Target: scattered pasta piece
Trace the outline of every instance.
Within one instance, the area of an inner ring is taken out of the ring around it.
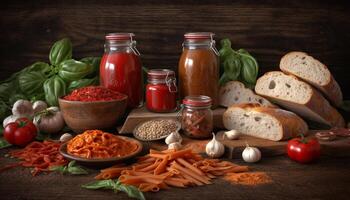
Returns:
[[[33,142],[28,145],[23,149],[11,151],[10,156],[20,159],[21,161],[17,163],[6,166],[0,169],[0,172],[13,167],[20,166],[33,168],[32,173],[33,177],[41,172],[49,172],[50,170],[49,168],[53,166],[62,166],[67,164],[69,162],[58,152],[61,144],[51,141],[45,141],[43,142]]]
[[[115,166],[101,170],[100,174],[95,177],[97,179],[108,179],[119,178],[120,182],[138,187],[141,191],[146,192],[150,191],[154,192],[171,187],[176,187],[183,188],[191,186],[198,186],[211,184],[213,179],[219,176],[223,176],[227,174],[235,174],[249,171],[247,166],[239,166],[230,162],[216,159],[207,159],[196,153],[193,153],[191,149],[157,151],[151,149],[149,154],[139,158],[137,163],[130,166]]]

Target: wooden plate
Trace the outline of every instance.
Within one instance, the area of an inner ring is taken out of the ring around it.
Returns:
[[[138,147],[134,152],[128,155],[121,157],[115,157],[103,159],[90,159],[76,156],[68,153],[67,150],[67,146],[68,142],[62,144],[59,150],[60,154],[69,160],[74,160],[83,165],[93,167],[105,167],[110,166],[117,163],[131,159],[135,157],[142,151],[143,147],[142,143],[135,139],[123,136],[118,136],[125,140],[127,140],[136,143]]]
[[[156,121],[165,120],[174,121],[176,124],[177,128],[176,130],[177,132],[180,131],[181,127],[181,123],[177,120],[169,118],[156,118],[158,119],[154,119],[146,121],[141,123],[136,126],[133,132],[133,136],[137,139],[141,141],[147,142],[151,141],[155,141],[163,139],[170,135],[171,133],[168,134],[154,139],[144,139],[138,136],[137,131],[138,128],[145,123],[149,122],[150,121]]]

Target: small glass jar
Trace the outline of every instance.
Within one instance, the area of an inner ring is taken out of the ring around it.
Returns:
[[[175,72],[171,70],[165,69],[153,69],[148,72],[148,83],[146,86],[146,106],[149,111],[154,112],[172,112],[176,110],[177,106],[176,100],[177,98],[177,88],[176,83]]]
[[[213,124],[213,116],[211,108],[212,104],[212,99],[207,96],[200,95],[196,96],[187,96],[183,101],[184,107],[182,113],[182,128],[184,132],[187,136],[192,138],[203,139],[208,138],[212,136]]]

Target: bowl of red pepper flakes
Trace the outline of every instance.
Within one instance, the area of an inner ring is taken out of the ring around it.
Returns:
[[[108,129],[113,128],[117,125],[118,121],[125,113],[127,106],[127,95],[120,93],[104,87],[98,86],[87,86],[89,87],[80,88],[73,91],[69,94],[63,97],[59,98],[59,105],[65,121],[68,126],[76,133],[80,133],[86,130],[97,129]]]

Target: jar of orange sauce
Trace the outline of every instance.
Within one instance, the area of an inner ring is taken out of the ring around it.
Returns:
[[[179,63],[178,67],[179,79],[179,88],[180,96],[182,99],[187,96],[198,95],[203,95],[207,96],[211,98],[213,107],[217,107],[218,103],[219,77],[219,54],[215,46],[214,34],[209,32],[196,32],[194,33],[186,33],[184,36],[183,51]]]

